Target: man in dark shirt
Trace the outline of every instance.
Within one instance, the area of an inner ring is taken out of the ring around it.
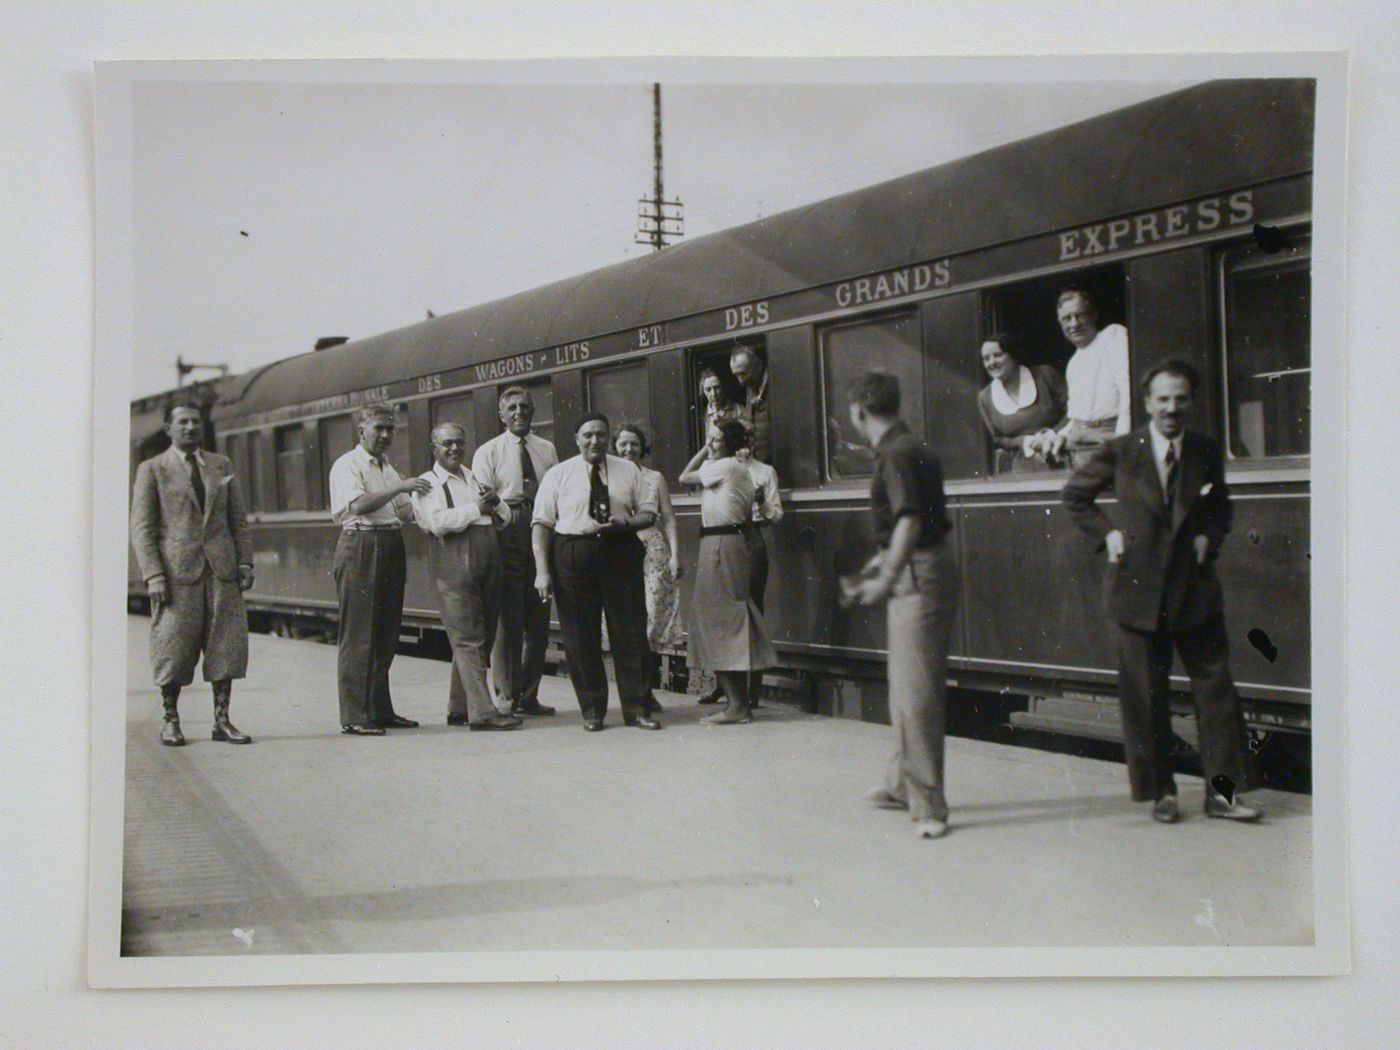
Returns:
[[[870,793],[869,800],[883,808],[907,808],[920,838],[938,838],[947,832],[948,808],[943,789],[944,739],[948,650],[958,587],[957,566],[945,538],[950,529],[943,489],[943,471],[938,457],[912,433],[899,417],[900,393],[898,378],[877,369],[855,381],[849,395],[851,423],[876,451],[877,461],[871,488],[871,506],[879,552],[866,564],[856,594],[863,605],[887,604],[889,709],[898,744],[883,786]]]
[[[732,350],[730,358],[730,370],[742,388],[744,395],[744,402],[740,409],[740,417],[752,427],[752,456],[765,463],[772,463],[771,417],[768,394],[769,380],[765,362],[753,348],[739,344]]]

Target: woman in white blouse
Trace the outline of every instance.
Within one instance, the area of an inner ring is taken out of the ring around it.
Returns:
[[[979,412],[992,440],[995,451],[994,469],[997,474],[1042,471],[1051,467],[1044,454],[1059,427],[1064,423],[1067,397],[1065,383],[1057,371],[1048,365],[1028,367],[1020,362],[1016,342],[1009,333],[993,333],[982,344],[978,354],[991,381],[978,395]]]
[[[714,672],[727,699],[725,709],[701,719],[703,725],[746,724],[752,720],[752,697],[749,687],[749,673],[773,666],[777,662],[764,620],[750,593],[750,554],[746,534],[753,508],[754,483],[748,469],[734,455],[750,441],[743,423],[725,418],[709,431],[707,443],[692,459],[678,478],[682,484],[701,486],[701,538],[696,568],[696,580],[687,622],[689,626],[688,664],[693,668]]]

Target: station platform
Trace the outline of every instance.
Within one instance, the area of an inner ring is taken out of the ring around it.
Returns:
[[[614,698],[605,733],[584,733],[568,679],[547,677],[540,698],[560,710],[510,733],[474,733],[445,725],[449,664],[400,655],[391,673],[396,709],[423,726],[369,739],[340,734],[333,646],[253,634],[249,678],[235,683],[231,719],[256,741],[249,747],[210,742],[210,690],[198,680],[180,698],[186,748],[159,745],[160,700],[147,671],[148,619],[132,615],[129,628],[122,953],[158,956],[645,948],[1278,945],[1312,943],[1311,800],[1303,795],[1258,791],[1267,816],[1254,826],[1204,818],[1200,779],[1180,778],[1183,823],[1162,827],[1128,797],[1125,770],[1115,763],[954,738],[946,744],[950,831],[943,840],[917,840],[906,813],[871,809],[861,796],[878,782],[893,745],[890,728],[765,705],[751,726],[705,727],[694,697],[661,693],[663,732],[624,728]]]

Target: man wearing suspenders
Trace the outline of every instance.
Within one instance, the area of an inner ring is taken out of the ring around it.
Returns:
[[[505,503],[484,493],[470,471],[462,466],[466,448],[465,430],[456,423],[442,423],[432,431],[433,468],[419,477],[430,484],[427,491],[412,497],[413,513],[419,525],[429,536],[429,566],[438,598],[440,614],[453,651],[453,675],[446,723],[476,731],[501,731],[521,728],[522,719],[496,712],[487,680],[487,668],[499,610],[501,578],[494,524],[497,516],[503,525],[510,522],[511,510]]]

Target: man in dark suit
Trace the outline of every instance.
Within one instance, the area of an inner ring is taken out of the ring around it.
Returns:
[[[245,677],[248,651],[247,624],[242,595],[253,583],[252,549],[240,486],[228,458],[199,448],[204,424],[200,408],[193,406],[173,406],[167,410],[164,429],[173,442],[170,448],[138,466],[132,496],[130,534],[152,607],[151,660],[165,710],[160,742],[171,747],[184,745],[176,704],[182,687],[193,682],[195,664],[203,653],[203,678],[212,684],[214,703],[213,740],[245,745],[252,740],[233,726],[228,717],[232,679]]]
[[[1119,689],[1126,754],[1133,800],[1153,802],[1153,819],[1170,824],[1180,819],[1172,768],[1169,677],[1174,647],[1188,672],[1198,721],[1201,757],[1206,783],[1206,815],[1235,820],[1257,820],[1261,811],[1238,800],[1234,793],[1254,783],[1240,704],[1229,669],[1221,589],[1213,564],[1232,522],[1220,448],[1213,439],[1185,428],[1200,377],[1191,364],[1170,359],[1150,369],[1141,386],[1150,423],[1106,443],[1070,478],[1063,491],[1063,503],[1080,528],[1100,542],[1107,553],[1106,605],[1118,627]],[[1118,498],[1111,517],[1096,505],[1096,497],[1111,489]]]

